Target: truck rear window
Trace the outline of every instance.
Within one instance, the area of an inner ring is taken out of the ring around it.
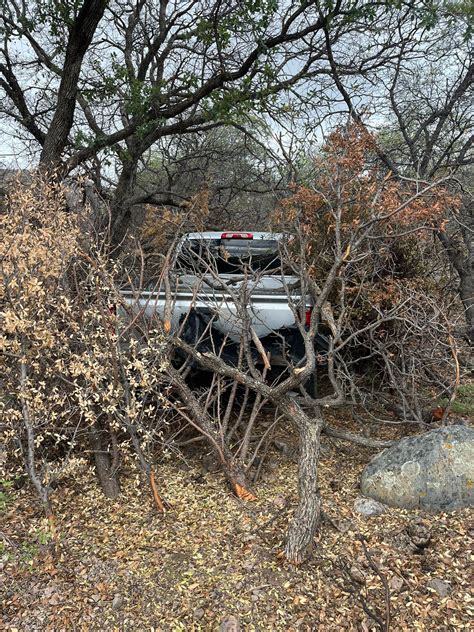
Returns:
[[[249,271],[257,272],[262,271],[269,272],[273,271],[278,272],[281,268],[281,263],[278,242],[274,240],[254,239],[217,239],[187,240],[183,245],[178,257],[177,264],[178,269],[184,272],[196,274],[212,271],[218,274],[242,274]]]

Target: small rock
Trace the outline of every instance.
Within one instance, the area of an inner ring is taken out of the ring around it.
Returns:
[[[245,543],[253,542],[258,538],[252,533],[246,533],[241,536],[241,541]]]
[[[405,553],[412,554],[422,554],[431,542],[431,531],[430,527],[420,520],[413,520],[413,521],[393,536],[392,541],[393,545],[399,550]]]
[[[350,575],[353,580],[360,584],[365,584],[365,576],[361,570],[356,566],[352,566],[350,569]]]
[[[359,513],[365,516],[375,516],[383,514],[386,510],[386,506],[379,502],[370,498],[358,497],[354,503],[354,510]]]
[[[403,530],[395,534],[392,539],[392,545],[398,550],[406,554],[411,554],[416,553],[418,549],[412,540],[406,529]]]
[[[389,587],[392,592],[396,593],[400,592],[401,589],[404,583],[404,580],[400,577],[396,575],[390,579],[389,583]]]
[[[276,496],[273,500],[273,503],[276,507],[280,509],[284,509],[287,503],[286,499],[284,496],[278,495],[280,496]]]
[[[431,527],[424,522],[420,520],[414,520],[407,526],[407,531],[413,542],[413,543],[417,548],[422,549],[426,548],[429,544],[431,539]]]
[[[194,611],[193,616],[195,620],[199,620],[202,619],[205,613],[204,609],[202,608],[198,608]]]
[[[219,628],[219,632],[240,632],[240,624],[237,618],[233,616],[230,616],[222,622]]]
[[[124,600],[122,596],[118,594],[115,594],[112,603],[112,608],[115,610],[117,610],[121,608],[123,604]]]
[[[337,527],[341,533],[345,533],[351,529],[354,526],[351,520],[346,519],[336,520],[336,525]]]
[[[445,598],[451,591],[451,587],[449,583],[443,580],[435,578],[428,583],[428,587],[436,592],[441,598]]]

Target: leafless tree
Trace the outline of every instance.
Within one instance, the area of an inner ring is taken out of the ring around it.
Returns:
[[[238,129],[232,126],[220,126],[206,132],[164,139],[155,145],[148,158],[142,157],[143,166],[137,176],[135,196],[132,205],[144,204],[156,206],[158,214],[164,206],[180,210],[195,194],[207,191],[207,209],[206,224],[209,229],[227,229],[233,226],[245,225],[247,229],[257,230],[265,227],[278,199],[287,192],[288,179],[281,169],[281,159],[276,152],[265,146],[261,138],[266,129],[261,122],[254,119]],[[251,124],[254,130],[249,131]]]
[[[448,9],[435,26],[427,24],[422,17],[398,26],[398,53],[367,79],[363,103],[358,98],[360,90],[342,76],[337,67],[344,62],[345,52],[331,43],[327,32],[327,47],[333,75],[338,90],[353,119],[368,126],[373,125],[373,116],[378,117],[375,125],[381,128],[377,152],[379,158],[389,170],[400,178],[416,178],[427,181],[451,175],[451,187],[462,195],[463,205],[434,233],[458,278],[458,290],[466,316],[468,340],[474,340],[474,265],[472,167],[474,160],[473,94],[474,70],[468,12],[453,12]],[[381,115],[386,120],[380,125]]]

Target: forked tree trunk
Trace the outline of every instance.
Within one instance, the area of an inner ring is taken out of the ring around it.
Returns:
[[[89,430],[89,438],[91,449],[94,455],[96,474],[103,492],[106,497],[113,499],[117,498],[120,493],[120,487],[117,475],[112,468],[112,461],[103,435],[104,431],[97,421]]]
[[[298,484],[299,502],[288,530],[285,552],[286,557],[291,563],[299,564],[307,560],[312,551],[315,533],[319,524],[321,511],[318,478],[318,471],[320,448],[320,438],[323,425],[323,420],[319,418],[313,419],[307,418],[299,425],[300,439],[300,446],[298,468]]]
[[[168,369],[168,373],[182,400],[187,407],[195,421],[195,427],[201,431],[208,441],[225,476],[234,493],[241,499],[251,501],[256,499],[250,488],[245,470],[241,462],[237,459],[235,459],[228,445],[228,440],[221,441],[221,436],[218,430],[214,425],[213,421],[209,416],[184,380],[182,375],[171,366]]]

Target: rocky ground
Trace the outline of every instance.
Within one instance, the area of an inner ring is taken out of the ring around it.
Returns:
[[[435,515],[389,508],[368,517],[359,499],[359,475],[373,452],[325,438],[321,469],[321,488],[326,519],[318,534],[314,555],[309,563],[296,569],[283,561],[282,550],[286,526],[296,499],[296,465],[279,453],[272,454],[257,490],[258,500],[251,504],[238,501],[228,492],[220,474],[205,472],[194,458],[170,459],[158,470],[163,494],[172,506],[163,517],[152,506],[150,495],[131,474],[126,480],[120,502],[107,501],[98,490],[88,465],[80,462],[54,496],[59,541],[55,560],[51,557],[48,530],[28,488],[8,492],[3,495],[0,566],[0,629],[32,632],[36,630],[213,630],[224,629],[257,630],[377,630],[378,620],[385,630],[389,603],[391,630],[469,630],[474,608],[469,576],[472,535],[469,529],[470,510]]]

